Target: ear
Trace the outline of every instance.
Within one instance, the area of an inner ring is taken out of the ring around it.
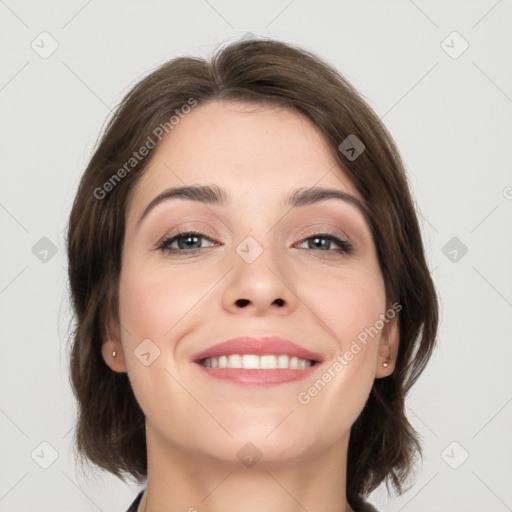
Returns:
[[[399,316],[397,312],[393,318],[387,320],[381,332],[375,371],[376,378],[381,378],[386,377],[392,374],[395,368],[399,345],[399,333],[398,322]]]
[[[110,321],[102,340],[102,355],[105,362],[113,371],[122,373],[123,372],[127,372],[124,356],[120,333],[120,328],[118,322]]]

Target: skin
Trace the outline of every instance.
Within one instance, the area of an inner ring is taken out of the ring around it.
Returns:
[[[119,294],[120,325],[113,323],[103,345],[103,360],[116,372],[127,372],[136,397],[145,414],[148,458],[147,512],[189,510],[216,512],[230,510],[349,511],[345,496],[347,448],[351,427],[363,408],[375,378],[392,374],[398,347],[397,317],[387,323],[308,404],[301,404],[296,397],[311,386],[347,350],[360,333],[371,326],[389,309],[374,242],[364,217],[352,204],[334,199],[292,209],[283,203],[283,197],[298,187],[322,186],[342,191],[364,201],[336,161],[322,134],[312,122],[292,110],[240,102],[217,101],[194,108],[159,144],[128,205]],[[246,387],[209,377],[191,360],[198,351],[240,335],[277,335],[322,355],[324,360],[309,379],[266,387]],[[233,201],[224,207],[182,199],[163,200],[138,224],[140,216],[150,202],[163,191],[174,186],[213,183],[224,188]],[[173,235],[179,227],[206,233],[197,243],[202,250],[181,249],[181,254],[168,254],[156,248],[164,237]],[[324,241],[327,250],[313,243],[315,233],[333,231],[353,244],[353,254],[341,254],[335,242]],[[241,258],[235,248],[248,236],[252,236],[264,250],[252,264]],[[150,339],[161,354],[147,367],[133,353],[144,339]],[[248,441],[257,447],[262,457],[254,467],[245,467],[236,454]],[[247,300],[243,308],[238,299]]]

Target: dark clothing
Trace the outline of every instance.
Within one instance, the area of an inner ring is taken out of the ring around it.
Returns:
[[[136,512],[142,498],[143,494],[144,491],[141,491],[129,508],[126,512]]]

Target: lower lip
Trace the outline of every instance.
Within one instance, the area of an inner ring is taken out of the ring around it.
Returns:
[[[298,370],[296,369],[248,369],[226,368],[217,368],[205,367],[200,363],[196,363],[205,373],[211,377],[223,380],[227,380],[240,385],[266,386],[271,385],[276,385],[295,381],[299,381],[311,375],[317,368],[321,364],[317,363],[307,368]]]

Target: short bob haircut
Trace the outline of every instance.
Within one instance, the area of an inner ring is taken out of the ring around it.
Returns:
[[[303,114],[321,130],[337,161],[364,199],[385,285],[387,302],[402,305],[398,320],[400,340],[395,371],[390,376],[375,380],[363,410],[351,429],[347,465],[347,499],[367,495],[383,482],[401,494],[421,450],[418,436],[405,415],[405,396],[427,364],[435,345],[438,323],[438,305],[436,291],[427,265],[418,221],[401,157],[387,129],[350,83],[321,58],[296,46],[269,39],[242,39],[216,50],[210,60],[194,57],[175,58],[161,66],[134,86],[118,106],[108,123],[81,180],[69,219],[67,238],[70,291],[74,317],[70,354],[70,381],[78,403],[75,448],[82,462],[86,459],[124,480],[129,475],[141,484],[147,477],[147,458],[144,415],[134,396],[127,374],[112,371],[103,361],[101,349],[109,321],[118,321],[118,292],[127,208],[130,194],[151,158],[151,151],[133,161],[134,153],[158,136],[164,126],[166,132],[173,128],[171,119],[193,100],[199,105],[222,99],[247,101],[266,106],[288,107]],[[338,148],[349,135],[355,135],[366,147],[358,158],[351,159]],[[115,175],[122,178],[119,183],[111,183]],[[130,160],[134,168],[125,167]]]

